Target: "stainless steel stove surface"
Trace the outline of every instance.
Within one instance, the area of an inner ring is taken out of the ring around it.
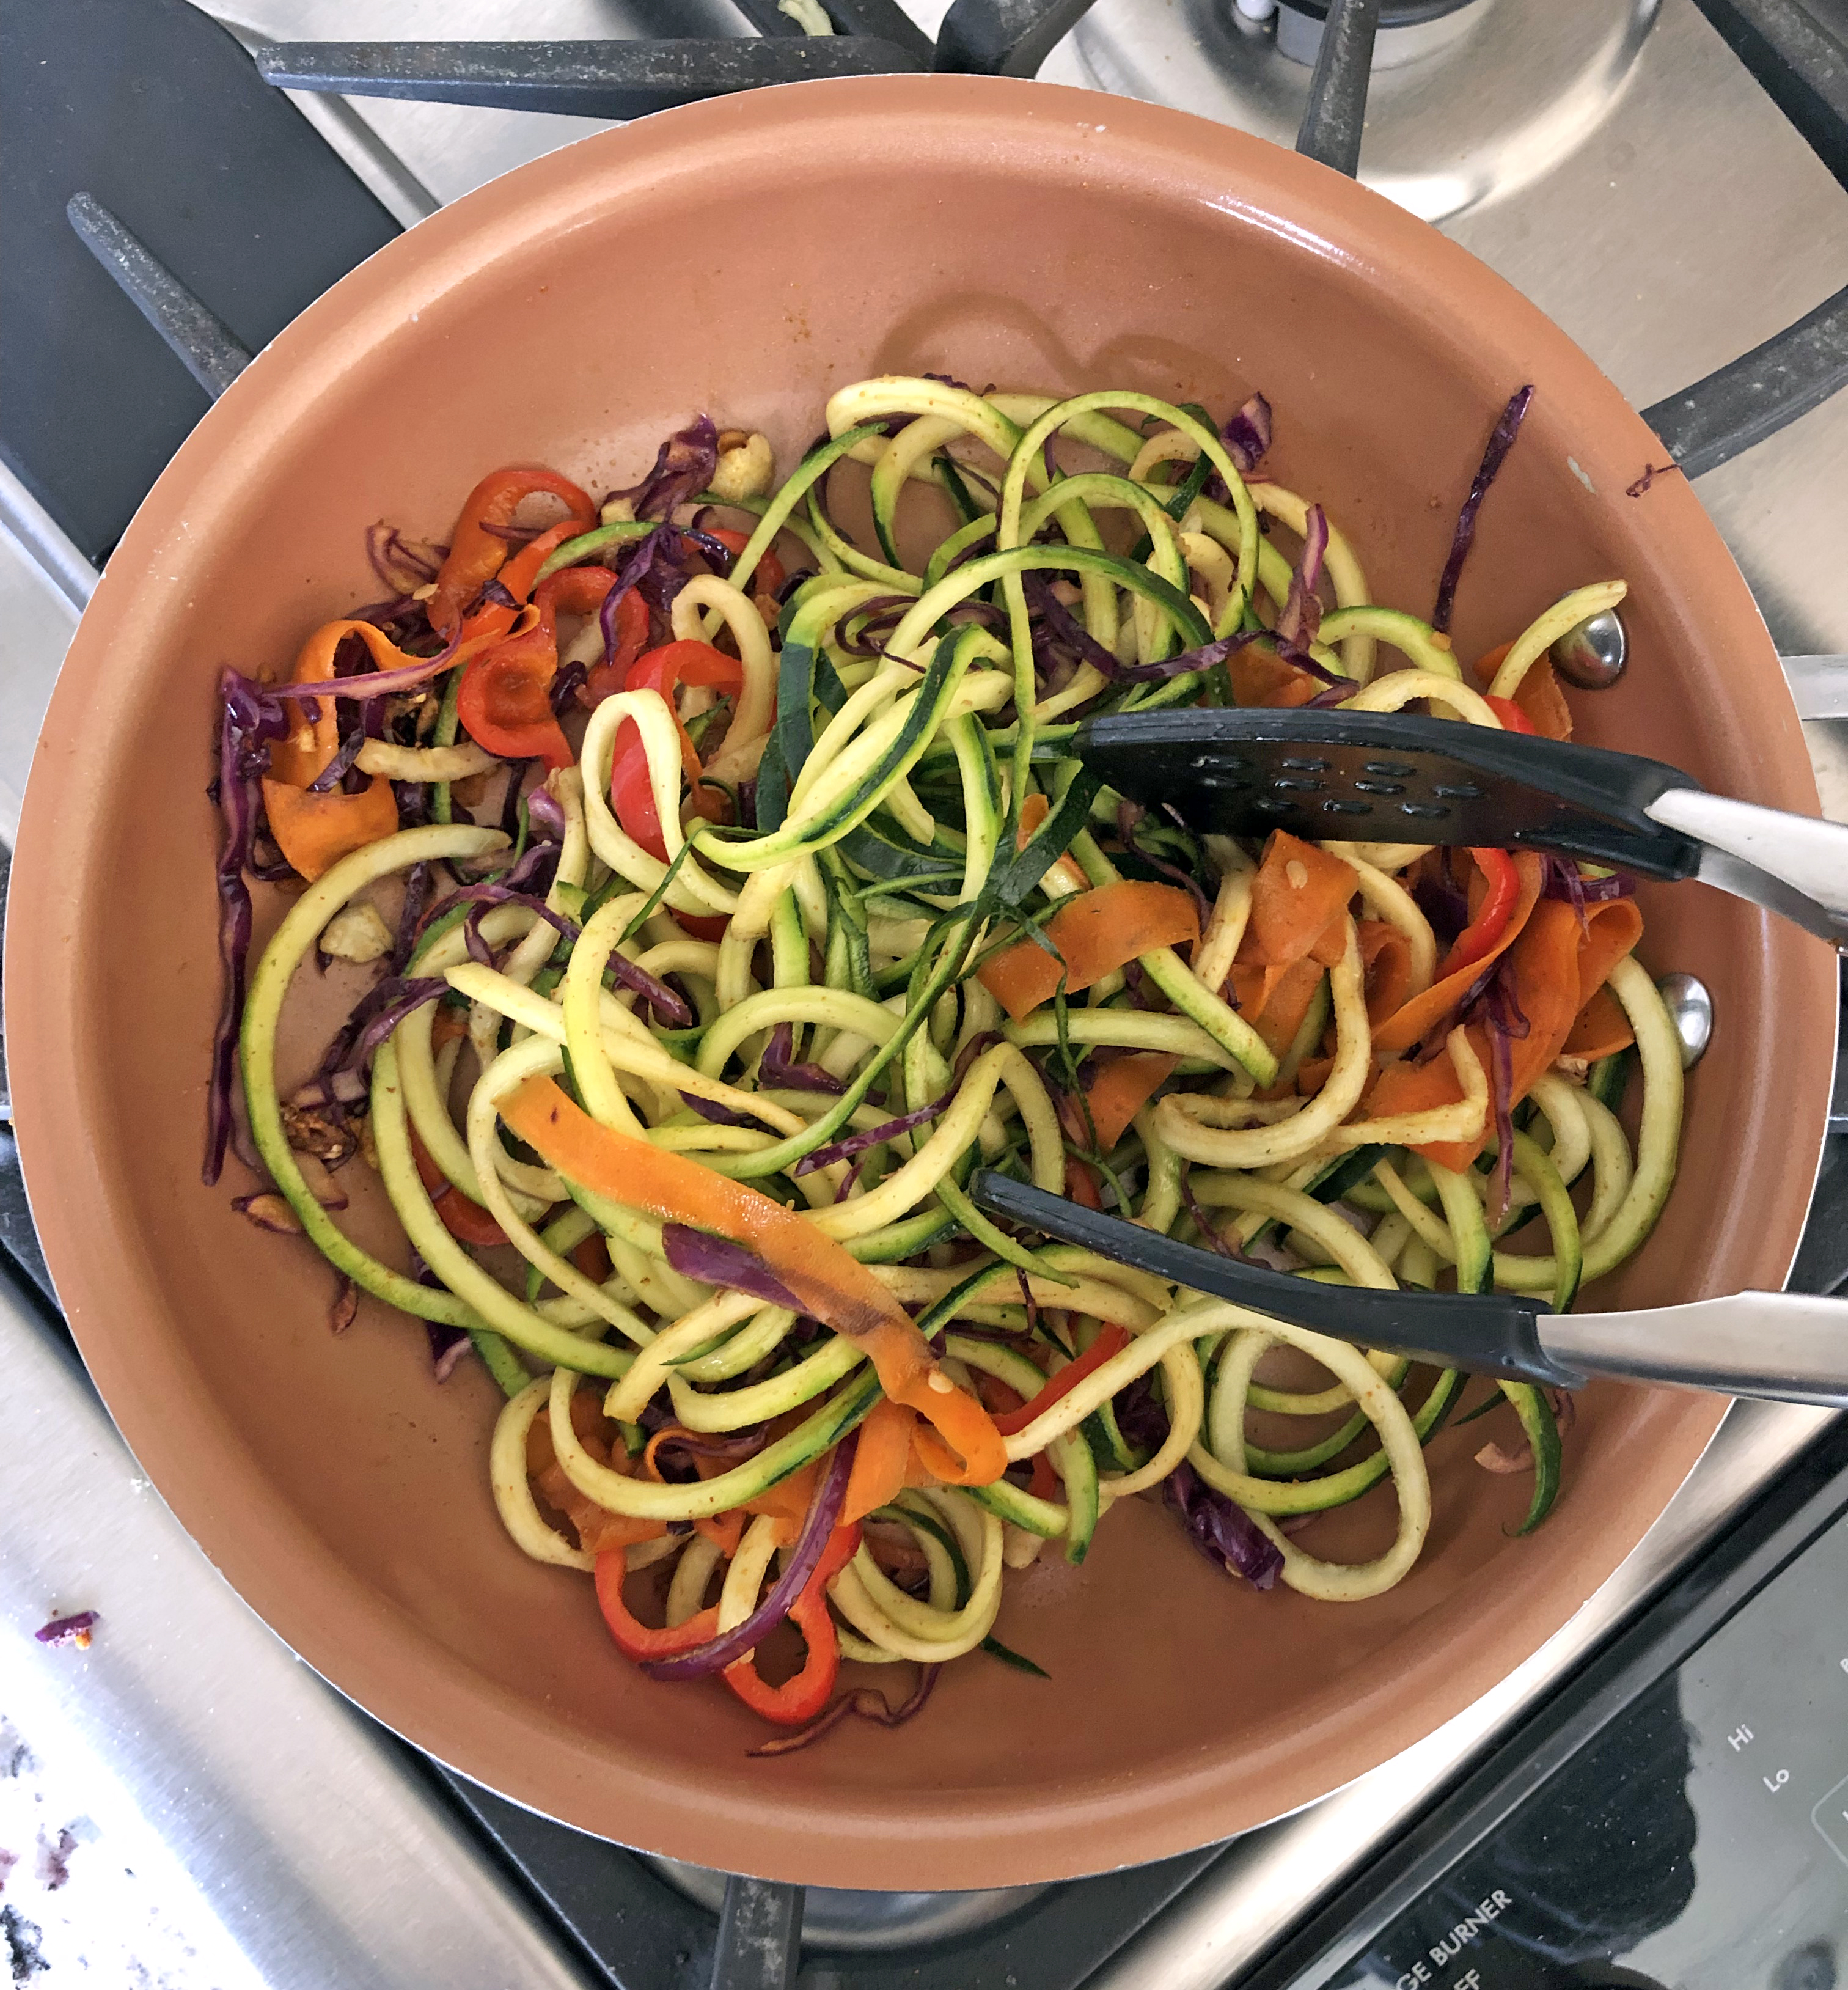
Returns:
[[[193,1985],[604,1985],[636,1990],[786,1981],[715,1954],[723,1876],[653,1864],[523,1812],[417,1758],[323,1687],[231,1594],[138,1474],[63,1343],[19,1196],[0,1170],[0,1241],[17,1276],[0,1289],[0,1791],[31,1768],[53,1856],[0,1873],[13,1979],[121,1957],[121,1980]],[[1780,332],[1848,285],[1848,193],[1721,36],[1814,32],[1820,0],[1384,0],[1361,176],[1466,244],[1560,321],[1639,406],[1659,402]],[[987,1990],[1210,1990],[1238,1983],[1295,1922],[1398,1835],[1460,1768],[1536,1705],[1825,1428],[1819,1412],[1741,1404],[1663,1521],[1569,1627],[1493,1694],[1418,1747],[1301,1815],[1188,1859],[1013,1896],[808,1896],[800,1983]],[[0,402],[0,837],[11,844],[39,716],[93,569],[160,461],[206,404],[150,333],[136,351],[160,388],[138,469],[98,453],[86,471],[108,499],[76,517]],[[1153,98],[1290,141],[1309,98],[1322,0],[1102,0],[1050,10],[1079,25],[1038,64],[1041,78]],[[1788,655],[1848,651],[1848,396],[1841,396],[1702,476],[1698,487]],[[599,120],[548,110],[303,92],[292,98],[345,166],[350,256],[493,175],[597,127]],[[250,49],[297,42],[740,36],[746,23],[725,0],[216,0],[212,12]],[[1833,1154],[1799,1269],[1813,1289],[1848,1274],[1848,1163]],[[47,85],[6,64],[0,125],[8,215],[43,195],[21,159],[19,110],[44,117]],[[204,299],[251,346],[306,301],[280,282]],[[1848,753],[1840,718],[1808,725],[1827,813],[1848,820]],[[202,260],[151,196],[123,219],[204,294]],[[38,1645],[27,1635],[61,1610],[101,1613],[91,1648]],[[787,1948],[789,1899],[734,1889],[731,1905]],[[897,34],[881,0],[827,0],[837,27]],[[101,32],[122,0],[71,0],[72,32]],[[105,1864],[140,1869],[155,1894],[87,1880]],[[966,13],[916,0],[909,14],[931,36]],[[181,0],[134,0],[141,25],[186,13]],[[769,32],[793,25],[765,0],[742,9]],[[26,337],[8,302],[6,370]],[[1035,12],[1023,1],[994,10],[1005,25]]]

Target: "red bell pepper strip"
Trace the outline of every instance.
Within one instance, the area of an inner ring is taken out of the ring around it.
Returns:
[[[683,770],[690,781],[698,782],[701,762],[674,708],[674,694],[681,683],[717,687],[735,697],[742,691],[742,664],[701,641],[684,638],[644,654],[629,670],[625,689],[657,691],[674,716],[681,743]],[[637,844],[662,861],[666,861],[665,844],[649,778],[647,758],[637,726],[627,720],[618,729],[613,747],[610,784],[612,805],[623,829]]]
[[[542,758],[551,769],[572,764],[576,758],[553,712],[549,698],[557,666],[556,621],[559,610],[584,615],[599,607],[616,580],[608,568],[587,566],[562,569],[540,583],[535,603],[538,619],[532,628],[508,637],[467,666],[458,694],[457,712],[470,737],[491,751],[509,759]],[[498,607],[472,620],[513,612]],[[533,552],[550,534],[534,542]]]
[[[627,1571],[625,1551],[616,1549],[597,1555],[594,1579],[598,1603],[613,1639],[624,1656],[635,1662],[671,1657],[708,1641],[718,1634],[717,1606],[706,1606],[678,1626],[654,1628],[642,1625],[628,1609],[622,1592]]]
[[[1537,728],[1527,714],[1511,699],[1485,694],[1484,701],[1500,721],[1504,729],[1511,732],[1531,736],[1536,735]]]
[[[776,596],[787,577],[781,561],[773,552],[766,550],[749,577],[753,593]],[[748,542],[748,535],[740,531],[703,525],[699,529],[707,536],[717,540],[735,558],[742,553]]]
[[[446,1228],[460,1241],[480,1247],[504,1245],[508,1240],[501,1226],[489,1211],[457,1189],[423,1145],[413,1127],[409,1129],[413,1160],[423,1187],[431,1197],[433,1205]]]
[[[579,704],[588,709],[626,688],[629,671],[645,648],[650,632],[651,617],[648,606],[638,591],[633,587],[620,598],[615,612],[617,647],[604,661],[593,667],[576,695]]]
[[[1113,1323],[1104,1326],[1091,1346],[1055,1374],[1032,1398],[1014,1410],[995,1416],[993,1422],[1003,1437],[1017,1435],[1073,1389],[1130,1344],[1130,1334],[1123,1326]]]
[[[858,1550],[862,1531],[857,1523],[835,1527],[823,1550],[821,1558],[788,1613],[806,1640],[807,1652],[801,1669],[779,1687],[768,1686],[757,1673],[753,1656],[739,1659],[725,1669],[722,1676],[738,1697],[754,1711],[778,1724],[797,1725],[812,1719],[825,1708],[832,1695],[839,1671],[839,1638],[827,1607],[826,1587]]]
[[[1470,854],[1487,882],[1487,892],[1473,919],[1454,942],[1440,970],[1445,977],[1487,957],[1493,951],[1507,928],[1520,895],[1520,880],[1512,857],[1505,851],[1472,847]]]
[[[581,531],[596,522],[597,510],[587,494],[569,480],[544,467],[516,466],[493,470],[477,484],[466,501],[426,609],[432,627],[447,638],[455,633],[467,609],[485,586],[508,564],[509,542],[491,528],[510,527],[523,501],[538,493],[552,494],[566,504],[574,528]],[[545,553],[532,565],[534,575]]]

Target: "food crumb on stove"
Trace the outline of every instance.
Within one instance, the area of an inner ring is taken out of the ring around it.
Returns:
[[[85,1611],[59,1617],[54,1616],[33,1634],[37,1642],[49,1645],[72,1645],[79,1649],[87,1649],[92,1643],[94,1628],[99,1621],[99,1612]]]
[[[41,1830],[37,1850],[36,1876],[40,1883],[49,1891],[56,1891],[68,1883],[70,1876],[69,1861],[83,1839],[70,1825],[60,1828],[54,1840]]]

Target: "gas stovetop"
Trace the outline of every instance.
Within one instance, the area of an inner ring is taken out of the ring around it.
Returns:
[[[148,484],[246,357],[355,261],[447,200],[614,117],[790,76],[931,66],[997,70],[1170,102],[1315,151],[1445,229],[1525,290],[1645,406],[1731,545],[1786,656],[1848,650],[1848,396],[1828,398],[1848,374],[1848,66],[1816,0],[961,0],[952,8],[863,0],[72,0],[17,25],[0,84],[9,256],[0,269],[1,518],[0,834],[10,842],[36,729],[76,611]],[[1469,1760],[1552,1687],[1816,1434],[1817,1412],[1741,1405],[1663,1521],[1566,1632],[1466,1716],[1339,1795],[1225,1848],[1064,1886],[990,1895],[807,1896],[647,1861],[521,1812],[406,1750],[321,1686],[237,1602],[146,1488],[67,1353],[14,1171],[0,1165],[0,1242],[16,1275],[0,1301],[12,1387],[0,1397],[0,1610],[22,1632],[80,1603],[104,1616],[88,1653],[5,1641],[0,1708],[103,1842],[158,1878],[161,1911],[195,1953],[173,1982],[613,1985],[630,1990],[791,1982],[799,1919],[801,1983],[1031,1990],[1202,1990],[1238,1982],[1318,1899],[1367,1863]],[[76,1849],[69,1885],[8,1883],[13,1971],[98,1952],[74,1906],[90,1861]],[[1795,1282],[1823,1290],[1848,1275],[1848,1140],[1833,1143]],[[1848,747],[1819,701],[1809,732],[1828,813],[1848,818]],[[753,1974],[719,1936],[720,1910],[757,1941]]]

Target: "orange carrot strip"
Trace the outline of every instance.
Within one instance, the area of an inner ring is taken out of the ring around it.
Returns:
[[[1564,1044],[1564,1054],[1594,1062],[1629,1047],[1634,1041],[1634,1033],[1625,1013],[1606,987],[1598,989],[1581,1009]]]
[[[980,1404],[944,1377],[917,1326],[871,1272],[806,1220],[753,1189],[716,1174],[688,1158],[599,1125],[549,1078],[535,1078],[502,1101],[501,1113],[510,1127],[550,1166],[593,1192],[663,1218],[704,1228],[749,1245],[790,1291],[804,1311],[859,1344],[873,1363],[886,1396],[916,1410],[960,1454],[966,1483],[990,1483],[1005,1469],[1005,1448]]]
[[[1252,885],[1250,919],[1238,956],[1247,965],[1286,968],[1306,956],[1343,913],[1359,885],[1353,866],[1317,847],[1279,830],[1272,834]]]
[[[1082,893],[1064,903],[1041,929],[1053,952],[1028,938],[992,956],[978,971],[977,977],[1018,1024],[1058,990],[1062,970],[1068,995],[1081,993],[1137,956],[1160,947],[1191,942],[1200,937],[1197,912],[1191,895],[1175,886],[1123,878]]]
[[[1539,856],[1522,851],[1513,857],[1520,890],[1513,911],[1498,941],[1480,957],[1435,981],[1431,988],[1402,1006],[1374,1031],[1375,1051],[1394,1054],[1410,1049],[1434,1028],[1445,1023],[1471,986],[1517,938],[1538,902],[1544,871]]]
[[[838,1523],[844,1526],[890,1502],[904,1486],[917,1419],[913,1411],[887,1400],[879,1401],[860,1427],[858,1444]]]
[[[1106,1155],[1119,1143],[1132,1119],[1172,1074],[1179,1061],[1174,1055],[1157,1052],[1139,1052],[1104,1063],[1086,1088],[1086,1099],[1100,1152]]]

